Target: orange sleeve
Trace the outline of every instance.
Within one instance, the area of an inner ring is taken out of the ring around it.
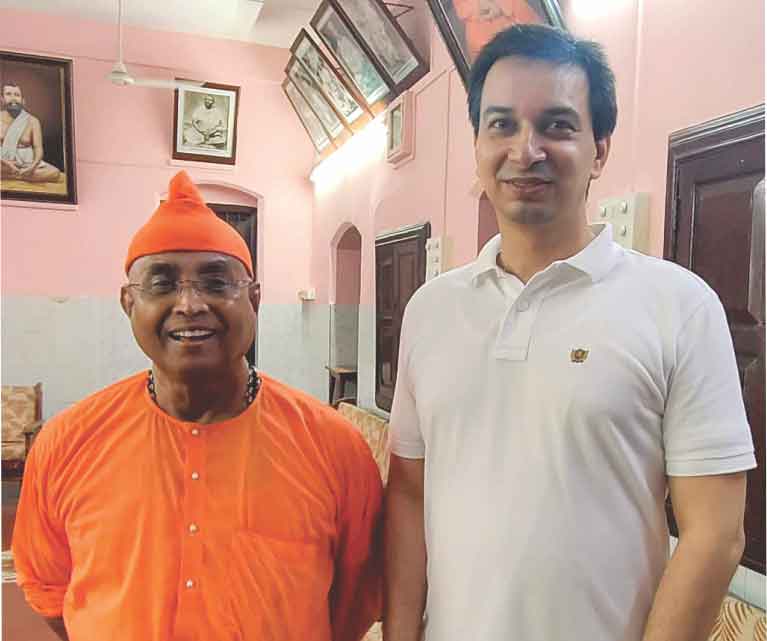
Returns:
[[[380,620],[382,613],[382,560],[381,529],[383,488],[380,474],[369,448],[361,436],[355,433],[354,453],[345,483],[343,504],[340,513],[341,524],[336,552],[334,579],[330,597],[332,636],[332,641],[359,641],[376,621]]]
[[[71,558],[64,528],[51,511],[50,500],[53,480],[49,467],[53,458],[49,450],[51,430],[58,423],[54,421],[48,423],[38,437],[27,458],[13,534],[12,550],[18,581],[31,608],[46,618],[58,617],[62,615],[64,597],[69,581],[71,570]]]

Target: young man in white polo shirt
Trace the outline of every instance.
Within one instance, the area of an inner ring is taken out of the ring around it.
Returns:
[[[387,611],[384,619],[385,641],[417,641],[424,627],[426,641],[699,641],[706,639],[742,552],[745,472],[756,465],[724,310],[714,292],[699,278],[674,264],[623,249],[612,241],[610,226],[589,227],[585,215],[589,182],[600,175],[608,156],[617,113],[613,75],[600,47],[546,27],[524,25],[500,33],[480,54],[472,71],[469,100],[479,178],[496,212],[501,233],[486,245],[475,262],[433,280],[416,292],[406,309],[401,338],[397,384],[391,418],[391,459],[387,504]],[[680,531],[679,545],[669,562],[664,498],[670,490]]]

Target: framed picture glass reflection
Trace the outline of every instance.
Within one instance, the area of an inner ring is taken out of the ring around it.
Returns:
[[[391,88],[381,75],[367,53],[357,40],[354,34],[330,0],[324,0],[312,19],[311,24],[325,45],[339,63],[374,114],[382,112],[386,107],[391,95]]]
[[[356,91],[351,83],[340,74],[306,31],[302,29],[291,47],[291,51],[310,76],[325,98],[353,131],[361,129],[371,119],[364,100]]]
[[[337,11],[345,20],[391,87],[397,95],[411,86],[426,73],[427,68],[404,31],[389,11],[382,0],[331,0]]]
[[[316,83],[299,61],[292,56],[285,70],[288,77],[309,104],[322,123],[331,140],[341,144],[349,138],[351,134],[340,116],[331,104],[325,97]]]
[[[318,154],[324,157],[334,151],[335,147],[317,115],[313,111],[310,105],[292,82],[287,77],[282,84],[282,88],[301,122]]]

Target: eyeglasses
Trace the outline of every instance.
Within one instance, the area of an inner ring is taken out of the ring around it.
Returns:
[[[128,287],[136,289],[149,298],[158,300],[180,295],[184,288],[190,287],[202,298],[206,300],[233,300],[239,297],[242,289],[254,284],[252,280],[245,280],[231,281],[218,277],[212,277],[199,280],[175,280],[155,277],[145,283],[128,283]]]

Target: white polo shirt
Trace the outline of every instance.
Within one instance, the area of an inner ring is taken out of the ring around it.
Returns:
[[[391,452],[403,458],[425,458],[425,521],[428,556],[427,641],[639,641],[668,557],[668,532],[664,509],[667,475],[706,475],[751,469],[755,462],[729,330],[719,298],[700,278],[672,263],[623,249],[613,242],[611,228],[605,225],[585,250],[536,274],[526,285],[497,267],[500,235],[488,242],[475,262],[434,279],[417,291],[406,308],[401,338],[397,384],[391,416]]]

